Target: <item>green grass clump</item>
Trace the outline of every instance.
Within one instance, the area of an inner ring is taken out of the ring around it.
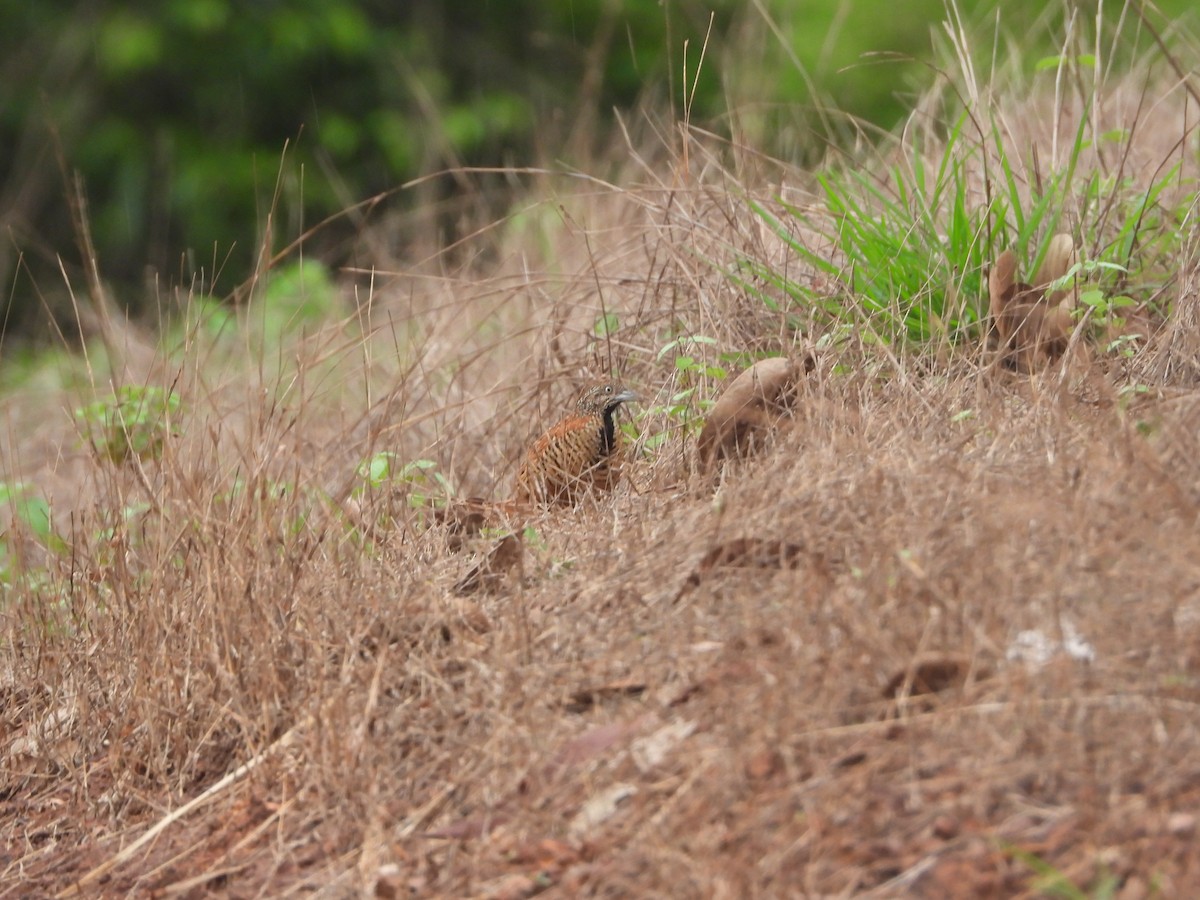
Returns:
[[[119,464],[133,457],[142,460],[160,458],[167,439],[174,431],[180,411],[181,400],[178,394],[152,385],[125,385],[104,400],[98,400],[76,409],[75,417],[87,442],[99,456]]]
[[[848,326],[895,348],[977,344],[987,326],[987,268],[1003,249],[1013,248],[1027,281],[1038,270],[1055,234],[1070,233],[1083,261],[1070,275],[1089,280],[1080,300],[1110,327],[1124,324],[1113,308],[1130,307],[1159,318],[1166,313],[1158,288],[1173,276],[1169,260],[1178,259],[1189,213],[1195,202],[1195,186],[1182,179],[1180,164],[1166,156],[1148,178],[1129,163],[1134,135],[1130,129],[1103,129],[1095,115],[1098,86],[1080,79],[1071,107],[1079,112],[1058,164],[1045,166],[1028,134],[1019,133],[993,109],[967,100],[965,91],[944,102],[949,114],[931,121],[914,117],[900,134],[884,141],[876,159],[857,158],[828,165],[813,174],[813,202],[802,204],[783,196],[749,201],[749,209],[786,247],[791,257],[783,264],[744,253],[726,273],[733,283],[772,310],[804,315],[824,331]],[[1060,66],[1078,67],[1079,59],[1063,56],[1050,60]],[[802,317],[788,320],[800,329]]]

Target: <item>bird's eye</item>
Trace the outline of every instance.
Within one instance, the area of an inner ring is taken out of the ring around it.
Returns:
[[[611,385],[606,385],[604,389],[606,394],[611,394],[613,389]]]

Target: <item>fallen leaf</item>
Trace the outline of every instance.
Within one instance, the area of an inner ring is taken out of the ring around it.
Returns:
[[[752,780],[761,781],[769,778],[781,769],[783,761],[778,751],[765,747],[759,749],[750,755],[745,764],[746,775]]]
[[[486,816],[475,816],[460,820],[450,825],[424,833],[423,837],[455,840],[467,840],[485,836],[491,831],[505,824],[509,817],[503,813]]]
[[[886,699],[895,699],[907,685],[906,696],[912,696],[941,692],[964,685],[972,664],[969,658],[961,654],[927,653],[916,658],[909,664],[892,675],[882,693]]]
[[[637,732],[656,719],[653,714],[648,714],[631,721],[609,723],[593,728],[564,745],[548,768],[548,774],[553,774],[562,769],[573,769],[594,758]]]
[[[523,900],[536,895],[544,890],[549,886],[544,879],[540,879],[524,874],[511,874],[503,877],[485,887],[481,895],[488,900]]]
[[[674,748],[694,732],[697,728],[695,721],[681,720],[667,724],[648,736],[635,740],[631,747],[632,758],[641,772],[645,773],[659,766]]]
[[[592,797],[587,801],[568,826],[568,833],[577,839],[582,839],[612,817],[624,802],[637,793],[637,788],[630,784],[620,783],[611,786]]]

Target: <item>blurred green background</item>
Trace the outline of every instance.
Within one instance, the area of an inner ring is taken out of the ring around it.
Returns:
[[[101,272],[117,286],[118,302],[137,313],[170,285],[223,295],[249,274],[271,209],[273,250],[333,213],[425,174],[460,166],[586,165],[607,142],[614,110],[642,109],[659,118],[682,115],[685,40],[689,83],[712,16],[711,36],[690,119],[727,134],[732,124],[766,151],[803,163],[818,162],[829,140],[850,139],[849,116],[886,130],[899,123],[919,92],[933,81],[947,10],[942,0],[707,0],[242,0],[136,0],[122,3],[0,0],[0,277],[4,278],[7,328],[22,328],[45,318],[46,297],[64,291],[59,258],[75,284],[80,269],[63,172],[81,173]],[[1056,53],[1075,5],[1018,0],[965,0],[956,7],[990,68],[994,47],[1006,58]],[[321,233],[306,249],[335,265],[345,261],[368,217],[351,217]],[[1123,29],[1125,53],[1152,52],[1133,10],[1110,2],[1104,16]],[[383,204],[389,209],[451,197],[465,185],[445,177],[430,191],[401,191]],[[1154,15],[1165,32],[1191,8],[1190,0],[1163,0]],[[1072,32],[1094,32],[1096,4],[1079,4]]]

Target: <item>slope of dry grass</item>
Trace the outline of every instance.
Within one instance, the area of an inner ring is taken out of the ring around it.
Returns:
[[[131,329],[120,383],[171,387],[182,401],[161,457],[115,465],[84,448],[69,415],[79,392],[15,395],[6,402],[5,481],[25,480],[51,501],[60,545],[13,519],[5,587],[0,878],[5,896],[532,896],[1012,896],[1048,890],[1095,896],[1184,896],[1197,879],[1195,810],[1200,802],[1200,570],[1196,294],[1194,109],[1185,90],[1167,87],[1148,104],[1125,81],[1106,88],[1088,112],[1098,133],[1125,129],[1124,150],[1084,158],[1078,181],[1119,169],[1127,197],[1160,182],[1162,160],[1180,160],[1179,177],[1156,200],[1161,230],[1184,218],[1142,273],[1161,278],[1131,355],[1096,344],[1082,368],[1023,377],[995,368],[978,344],[924,348],[878,342],[866,317],[836,328],[762,284],[749,291],[728,273],[750,258],[851,307],[846,284],[807,268],[749,206],[785,198],[820,213],[808,176],[690,136],[688,160],[665,152],[626,167],[617,184],[534,175],[513,216],[452,249],[352,278],[359,312],[264,353],[249,319],[218,338],[197,331],[181,353],[157,353]],[[430,460],[455,494],[506,497],[521,447],[563,408],[584,378],[614,369],[641,394],[627,484],[611,498],[525,520],[520,567],[464,597],[454,587],[493,544],[487,534],[459,548],[417,501],[440,489],[427,468],[365,488],[356,468],[384,450],[392,476],[408,461]],[[727,369],[765,353],[798,354],[817,348],[797,409],[758,457],[726,469],[717,487],[692,469],[694,434]],[[1050,96],[994,99],[1019,184],[1033,191],[1063,122],[1085,109]],[[1063,219],[1085,246],[1100,247],[1122,228],[1119,215],[1068,191]],[[996,149],[981,139],[964,158],[974,204],[986,203],[982,162]],[[795,219],[791,239],[834,261],[842,250]]]

